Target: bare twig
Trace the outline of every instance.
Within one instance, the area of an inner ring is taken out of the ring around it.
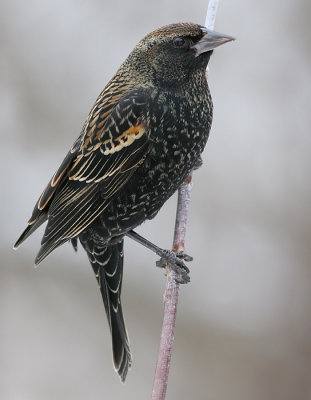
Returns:
[[[216,16],[218,5],[218,0],[209,0],[207,14],[206,13],[205,27],[212,30],[214,29],[214,27]]]
[[[152,400],[165,400],[173,344],[174,340],[174,333],[175,327],[179,288],[180,284],[176,280],[176,274],[168,264],[167,267],[167,277],[166,290],[164,298],[164,313],[159,350],[152,395]],[[188,211],[190,202],[192,174],[190,174],[179,188],[173,247],[173,252],[184,252],[185,248],[185,239]],[[213,29],[218,5],[218,0],[209,0],[205,26],[209,29]]]
[[[172,349],[174,338],[174,333],[176,318],[179,284],[176,280],[176,274],[168,264],[167,269],[167,281],[164,302],[164,313],[158,358],[152,395],[152,400],[165,400]],[[184,248],[187,218],[190,200],[191,190],[192,187],[191,182],[192,177],[190,174],[186,179],[183,185],[179,188],[174,237],[173,248],[174,252],[183,252]]]

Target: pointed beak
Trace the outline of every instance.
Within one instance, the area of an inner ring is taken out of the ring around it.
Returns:
[[[196,51],[196,57],[203,53],[210,51],[219,46],[225,43],[235,40],[233,37],[204,28],[204,31],[202,27],[202,29],[205,34],[192,48]]]

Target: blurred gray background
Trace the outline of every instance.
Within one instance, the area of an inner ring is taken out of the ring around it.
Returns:
[[[216,50],[210,63],[209,81],[215,107],[213,128],[204,156],[204,166],[195,173],[186,251],[195,257],[191,267],[191,284],[181,288],[175,343],[167,399],[263,400],[305,400],[311,398],[311,345],[310,140],[310,1],[290,1],[220,0],[215,29],[237,37],[237,41]],[[0,398],[6,400],[150,399],[160,333],[165,281],[164,272],[155,268],[156,257],[141,246],[127,239],[123,298],[124,308],[134,361],[125,386],[121,385],[112,367],[110,338],[104,308],[96,282],[83,250],[76,255],[68,244],[55,251],[36,271],[32,266],[42,233],[42,228],[15,253],[11,246],[24,228],[39,195],[77,136],[96,97],[137,42],[150,31],[168,23],[184,21],[204,23],[208,1],[162,0],[154,2],[144,0],[120,1],[2,0],[0,14],[1,75],[0,79],[1,115],[1,282]],[[164,248],[171,247],[176,201],[174,196],[155,220],[147,223],[137,231]]]

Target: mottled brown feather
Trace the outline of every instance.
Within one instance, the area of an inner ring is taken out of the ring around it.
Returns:
[[[92,119],[93,112],[91,112],[78,148],[75,153],[74,158],[67,168],[66,173],[58,185],[57,190],[49,199],[48,216],[48,223],[42,241],[42,246],[36,259],[36,263],[42,261],[58,244],[78,235],[102,213],[109,203],[112,197],[121,189],[144,159],[149,149],[148,129],[144,119],[145,105],[142,101],[144,94],[141,90],[128,93],[115,106],[106,120],[102,134],[99,137],[95,122],[90,129],[89,124]],[[102,119],[100,111],[95,118]],[[137,97],[140,101],[138,106],[135,101]],[[102,112],[106,113],[104,105]]]

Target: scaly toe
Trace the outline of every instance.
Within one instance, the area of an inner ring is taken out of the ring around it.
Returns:
[[[192,261],[192,257],[182,252],[175,253],[169,250],[165,250],[164,255],[156,263],[157,267],[164,268],[169,264],[176,274],[176,281],[182,284],[188,283],[190,281],[189,272],[189,268],[185,264],[183,260],[188,261]]]
[[[186,284],[190,282],[190,278],[188,274],[186,273],[184,273],[180,274],[182,273],[178,274],[175,278],[176,282],[180,283],[181,284]]]
[[[181,251],[179,252],[174,253],[177,257],[187,262],[189,262],[193,261],[193,257],[189,255],[184,253],[184,252]]]
[[[160,268],[165,268],[167,264],[168,260],[162,257],[160,259],[156,261],[156,266]]]

